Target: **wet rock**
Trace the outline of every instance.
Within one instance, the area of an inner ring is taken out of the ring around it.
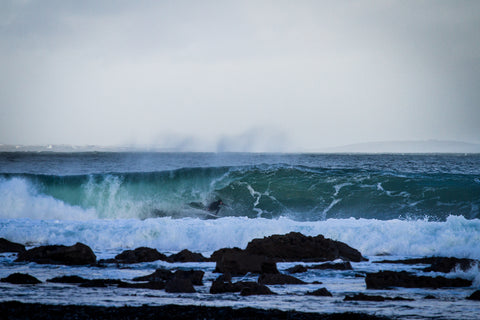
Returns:
[[[239,252],[243,252],[243,250],[237,247],[233,247],[235,248],[224,248],[214,251],[209,259],[209,260],[213,262],[218,262],[222,259],[224,254],[226,253]]]
[[[353,270],[352,266],[350,262],[346,261],[347,262],[333,263],[325,263],[317,265],[308,266],[308,269],[327,270]]]
[[[271,295],[275,294],[266,286],[255,282],[243,282],[242,285],[245,286],[241,289],[240,294],[241,296],[262,295]]]
[[[23,252],[26,250],[24,245],[12,242],[6,239],[2,238],[0,238],[0,253],[7,252]]]
[[[291,268],[286,269],[287,272],[292,273],[303,273],[308,271],[308,268],[302,265],[297,265]]]
[[[225,277],[222,275],[215,279],[212,283],[212,285],[210,289],[210,293],[213,294],[225,293],[240,292],[242,288],[237,281],[235,284],[231,282],[231,278]]]
[[[219,261],[217,261],[215,271],[213,272],[218,272],[223,273],[227,272],[233,275],[244,275],[249,272],[254,273],[260,273],[264,272],[273,273],[278,272],[276,267],[276,263],[272,261],[268,258],[262,255],[250,254],[242,250],[231,249],[224,252]]]
[[[432,265],[422,270],[429,273],[431,271],[436,272],[448,273],[453,271],[457,268],[463,271],[467,271],[475,265],[479,263],[479,261],[471,259],[462,259],[450,257],[424,257],[426,258],[421,258],[398,260],[385,260],[375,262],[380,263],[405,264],[409,265],[422,264],[428,264]]]
[[[350,296],[349,295],[345,296],[344,301],[385,301],[385,298],[381,296],[371,295],[366,295],[362,293],[358,293],[358,294]]]
[[[468,297],[466,298],[469,300],[473,300],[480,301],[480,290],[475,291],[472,295],[471,295]]]
[[[75,275],[73,276],[67,276],[57,277],[50,279],[47,280],[47,282],[60,283],[68,283],[79,284],[88,282],[89,280]]]
[[[299,279],[292,276],[278,273],[279,274],[261,274],[258,279],[258,283],[260,284],[269,285],[275,285],[296,284],[306,284],[305,282]]]
[[[192,282],[190,279],[178,277],[179,278],[175,277],[166,282],[165,291],[169,293],[195,293],[196,291],[193,286]]]
[[[204,262],[208,260],[203,255],[199,253],[195,253],[185,249],[176,254],[170,255],[167,259],[168,262]]]
[[[334,296],[325,288],[321,288],[311,292],[310,291],[306,293],[307,295],[320,296]]]
[[[172,279],[174,274],[169,270],[161,268],[159,268],[153,273],[149,275],[138,277],[133,278],[132,280],[135,281],[141,281],[158,282],[167,281],[171,279]]]
[[[56,245],[42,246],[31,249],[24,252],[20,252],[16,261],[26,261],[35,262],[41,264],[51,264],[74,265],[88,265],[95,264],[96,260],[96,257],[92,250],[87,246],[81,243],[76,243],[75,245],[71,246]]]
[[[38,284],[42,282],[38,280],[38,279],[28,274],[20,273],[14,273],[5,278],[0,279],[1,282],[4,282],[14,284]]]
[[[251,254],[267,256],[278,262],[281,261],[330,261],[338,259],[357,262],[366,260],[359,251],[341,242],[324,238],[321,234],[315,237],[307,236],[297,232],[292,232],[285,235],[274,235],[260,239],[255,239],[249,242],[245,251]]]
[[[193,285],[199,285],[199,286],[203,285],[203,281],[204,272],[199,270],[177,270],[174,274],[175,279],[176,278],[187,279],[191,281]]]
[[[116,285],[117,286],[122,284],[123,283],[121,280],[111,279],[94,279],[92,280],[87,280],[86,282],[82,283],[79,285],[80,287],[93,288],[104,288],[110,286]]]
[[[327,320],[346,320],[350,319],[363,320],[384,320],[393,319],[394,317],[379,316],[371,314],[347,312],[343,313],[328,314],[316,313],[308,313],[290,310],[286,311],[271,309],[244,308],[230,307],[215,307],[184,305],[174,305],[150,306],[146,305],[140,306],[128,306],[116,307],[73,305],[61,305],[29,304],[16,301],[9,301],[5,302],[0,302],[0,314],[3,319],[25,319],[48,320],[80,319],[115,320],[121,319],[126,320],[132,320],[136,319],[149,320],[159,319],[166,320],[191,319],[275,319],[316,320],[322,319]]]
[[[137,288],[144,289],[161,290],[165,289],[166,283],[163,281],[149,281],[151,282],[143,283],[133,283],[123,282],[118,285],[119,288]]]
[[[399,272],[389,271],[383,271],[376,273],[368,273],[365,279],[367,287],[367,289],[388,289],[392,287],[421,288],[431,288],[454,287],[468,287],[473,283],[469,280],[459,278],[451,279],[438,276],[439,277],[416,276],[404,271]]]
[[[159,252],[155,249],[150,248],[146,247],[140,247],[133,250],[125,250],[120,254],[114,257],[118,262],[130,264],[136,263],[149,262],[160,260],[167,260],[167,256]]]
[[[373,301],[377,302],[388,301],[415,301],[412,299],[408,299],[400,297],[397,297],[393,298],[374,295],[366,295],[362,293],[360,293],[350,296],[345,296],[344,301]]]

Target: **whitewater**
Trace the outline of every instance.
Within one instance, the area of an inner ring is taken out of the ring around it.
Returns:
[[[0,153],[0,237],[32,247],[50,244],[70,245],[81,242],[91,247],[99,258],[111,258],[123,250],[146,246],[164,253],[173,253],[186,249],[209,256],[215,250],[227,247],[245,248],[251,239],[294,231],[310,236],[321,234],[328,238],[344,242],[360,251],[371,261],[354,264],[355,271],[368,272],[380,270],[380,266],[371,262],[387,257],[402,258],[433,256],[480,259],[480,155],[367,155],[192,153],[93,153]],[[311,287],[292,289],[295,297],[284,287],[273,287],[283,297],[239,300],[232,296],[221,297],[187,296],[180,302],[166,294],[150,297],[151,293],[139,291],[135,297],[119,293],[100,299],[87,290],[72,302],[107,305],[171,303],[268,307],[318,312],[322,311],[341,312],[349,309],[332,300],[322,308],[300,294]],[[469,302],[458,303],[458,311],[450,305],[451,298],[466,295],[474,288],[442,290],[435,310],[424,303],[392,303],[394,309],[361,304],[354,307],[367,313],[394,314],[413,319],[422,319],[435,316],[439,319],[461,318],[474,319],[480,310]],[[357,280],[352,272],[319,274],[314,272],[303,275],[305,281],[321,280],[335,296],[365,290],[363,280]],[[173,266],[162,262],[134,265],[127,270],[111,269],[93,272],[87,268],[60,267],[61,274],[127,278],[145,274],[160,266]],[[51,292],[49,288],[17,290],[1,283],[0,288],[6,298],[13,297],[25,302],[40,301],[48,304],[72,293]],[[59,272],[58,268],[25,264],[19,269],[34,273],[43,281]],[[19,268],[10,254],[0,254],[0,278]],[[222,199],[226,205],[214,217],[203,208],[216,199]],[[454,273],[473,281],[476,288],[480,285],[479,269]],[[186,264],[173,267],[195,267],[205,270],[207,280],[214,280],[213,265]],[[431,290],[409,290],[406,295],[417,299]],[[292,264],[278,264],[281,272]]]

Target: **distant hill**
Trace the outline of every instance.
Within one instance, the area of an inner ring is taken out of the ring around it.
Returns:
[[[372,142],[353,144],[337,147],[325,149],[324,152],[339,153],[480,153],[480,144],[452,141],[428,140],[426,141],[394,141]]]

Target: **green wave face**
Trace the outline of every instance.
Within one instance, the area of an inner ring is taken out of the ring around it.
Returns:
[[[429,174],[411,173],[402,175],[389,172],[354,169],[328,169],[281,165],[260,165],[240,167],[185,168],[176,170],[145,173],[115,173],[68,176],[21,174],[5,174],[0,176],[0,185],[14,179],[19,179],[28,185],[30,197],[51,197],[67,205],[95,211],[99,218],[142,218],[168,216],[175,218],[191,216],[196,217],[205,215],[204,206],[217,199],[222,199],[226,205],[219,211],[218,216],[239,216],[273,218],[284,216],[297,220],[306,221],[323,220],[329,218],[372,218],[382,220],[401,218],[445,220],[449,215],[461,215],[469,219],[480,218],[480,180],[475,175],[435,173]]]

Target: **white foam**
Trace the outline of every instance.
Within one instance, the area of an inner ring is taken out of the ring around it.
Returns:
[[[25,179],[21,178],[0,179],[0,219],[28,218],[37,219],[51,219],[74,220],[83,220],[96,218],[96,214],[94,210],[86,210],[76,206],[70,206],[61,201],[49,196],[40,194],[34,186]]]
[[[457,216],[450,216],[445,222],[388,220],[384,221],[368,219],[330,219],[325,221],[301,222],[283,218],[273,220],[260,218],[252,219],[241,217],[230,217],[214,220],[158,218],[144,220],[128,219],[75,221],[59,220],[0,219],[0,236],[12,241],[34,245],[47,244],[73,244],[78,241],[82,242],[100,251],[114,249],[134,248],[141,246],[153,247],[163,251],[173,251],[185,249],[202,252],[210,252],[220,248],[237,246],[244,249],[250,240],[274,234],[282,234],[295,231],[311,236],[322,234],[326,237],[344,242],[360,251],[363,255],[370,256],[381,254],[388,254],[400,256],[450,256],[454,257],[480,259],[480,219],[470,220]]]

